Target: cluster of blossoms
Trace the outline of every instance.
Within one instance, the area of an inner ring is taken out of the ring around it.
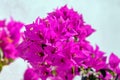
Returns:
[[[101,51],[97,45],[95,49],[86,38],[92,34],[95,30],[89,25],[84,22],[81,14],[79,14],[75,11],[72,9],[68,9],[67,6],[63,6],[63,7],[54,11],[50,13],[48,13],[48,16],[44,18],[37,18],[36,21],[31,24],[27,25],[26,26],[26,30],[24,33],[24,38],[23,42],[19,45],[18,50],[20,52],[19,56],[25,60],[27,60],[32,66],[34,70],[31,71],[31,69],[26,71],[25,76],[27,76],[27,72],[33,74],[33,73],[37,74],[37,78],[35,74],[36,79],[25,78],[25,80],[38,80],[38,75],[40,79],[45,80],[49,79],[50,80],[73,80],[73,79],[76,75],[80,75],[82,76],[82,80],[118,80],[120,76],[120,69],[119,65],[120,59],[113,53],[111,54],[109,59],[109,63],[106,62],[107,57],[105,56],[105,52]]]
[[[21,34],[20,29],[22,28],[23,24],[24,23],[14,21],[12,18],[11,21],[7,23],[6,24],[6,20],[0,20],[0,70],[2,70],[2,67],[5,65],[7,65],[11,62],[16,58],[18,53],[16,49],[17,46],[19,42]]]

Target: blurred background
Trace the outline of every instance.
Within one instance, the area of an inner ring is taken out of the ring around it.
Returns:
[[[24,22],[25,24],[32,23],[38,16],[43,17],[44,17],[48,14],[47,13],[52,11],[58,7],[63,6],[66,4],[70,7],[68,8],[73,8],[80,13],[83,14],[83,17],[86,22],[86,23],[91,24],[94,29],[96,29],[96,32],[88,38],[94,46],[97,45],[99,45],[100,49],[107,53],[106,55],[109,55],[112,51],[120,57],[120,0],[0,0],[0,19],[10,19],[10,17],[13,17],[15,20]],[[22,80],[23,75],[24,71],[26,68],[27,67],[26,62],[25,62],[21,59],[17,59],[16,61],[8,66],[4,67],[2,72],[0,74],[0,80]]]

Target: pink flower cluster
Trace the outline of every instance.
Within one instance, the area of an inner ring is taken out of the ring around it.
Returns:
[[[20,31],[21,27],[22,29],[23,23],[14,21],[12,18],[11,21],[7,23],[6,24],[6,20],[0,20],[0,66],[1,64],[0,68],[0,70],[3,65],[7,65],[8,64],[16,58],[18,53],[16,49],[17,46],[19,42],[21,34]]]
[[[112,53],[109,59],[109,63],[106,63],[107,56],[106,58],[105,53],[106,52],[101,51],[97,45],[95,49],[86,38],[92,34],[95,30],[89,25],[85,23],[83,19],[81,14],[79,14],[75,11],[72,9],[68,9],[67,6],[63,6],[63,7],[54,11],[50,13],[48,13],[48,16],[44,18],[37,18],[36,21],[31,24],[27,25],[26,26],[26,30],[24,33],[24,38],[23,42],[19,45],[18,50],[20,52],[19,56],[30,63],[35,70],[35,71],[42,80],[45,80],[49,78],[51,80],[73,80],[73,79],[76,75],[80,75],[82,76],[82,80],[101,80],[118,79],[120,74],[120,68],[119,66],[120,60],[117,56]],[[34,79],[37,80],[39,79]]]

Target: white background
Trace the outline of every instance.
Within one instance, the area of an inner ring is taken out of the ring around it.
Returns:
[[[68,4],[69,7],[72,7],[80,13],[82,13],[85,21],[90,24],[97,30],[93,35],[89,37],[89,39],[93,45],[99,45],[101,50],[105,51],[107,54],[108,56],[112,51],[120,57],[120,0],[0,0],[0,19],[5,19],[5,18],[9,19],[10,17],[10,16],[14,18],[16,20],[22,21],[26,23],[31,23],[39,16],[44,17],[48,14],[47,13],[52,11],[58,7]],[[10,65],[6,67],[5,66],[3,70],[0,74],[0,80],[21,80],[22,78],[23,73],[27,66],[22,59],[19,59]]]

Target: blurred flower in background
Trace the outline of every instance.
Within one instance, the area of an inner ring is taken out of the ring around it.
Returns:
[[[20,31],[22,28],[24,24],[22,22],[18,22],[14,20],[11,18],[12,19],[8,22],[5,21],[7,20],[0,20],[0,71],[1,71],[3,66],[7,65],[12,62],[18,57],[18,53],[16,49],[16,48],[20,42],[20,38],[22,38],[22,33]]]

